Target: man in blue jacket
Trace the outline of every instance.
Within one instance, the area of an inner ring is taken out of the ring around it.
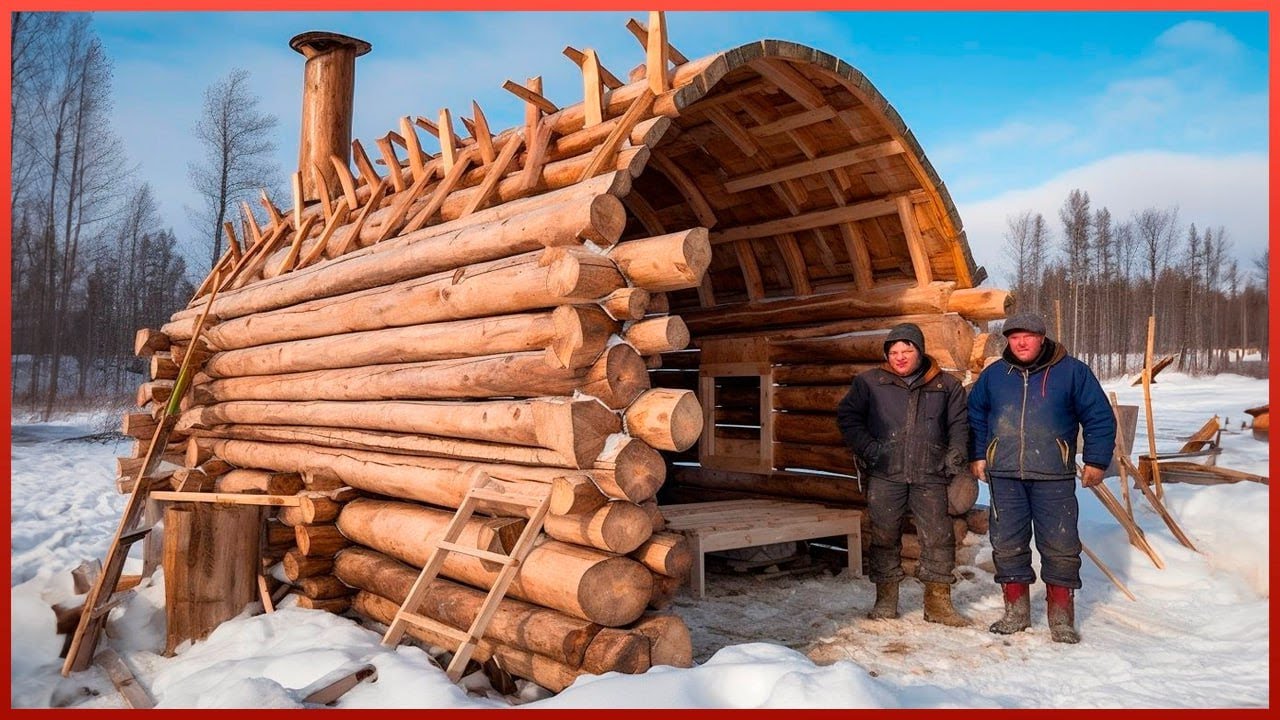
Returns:
[[[1017,313],[1004,323],[1003,332],[1009,343],[1000,360],[985,368],[967,398],[971,433],[970,454],[972,474],[990,483],[991,508],[990,529],[996,582],[1002,584],[1005,615],[989,627],[992,633],[1013,634],[1030,626],[1029,586],[1037,579],[1031,564],[1030,544],[1033,534],[1041,559],[1041,575],[1046,584],[1047,616],[1053,642],[1079,643],[1074,621],[1073,591],[1080,588],[1081,544],[1077,528],[1079,509],[1075,493],[1077,438],[1083,428],[1083,462],[1081,485],[1088,488],[1101,482],[1114,450],[1116,427],[1113,412],[1096,376],[1084,363],[1068,355],[1064,347],[1046,336],[1044,320],[1033,313]]]

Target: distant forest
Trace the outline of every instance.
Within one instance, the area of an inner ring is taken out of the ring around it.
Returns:
[[[276,118],[256,113],[256,100],[246,90],[247,72],[238,69],[206,90],[202,119],[191,131],[206,157],[189,168],[192,185],[204,202],[187,213],[208,235],[179,239],[172,229],[172,219],[162,217],[152,189],[126,155],[109,122],[112,103],[112,64],[87,13],[17,12],[12,14],[11,299],[12,400],[14,408],[48,417],[57,406],[129,400],[145,366],[133,353],[134,334],[138,328],[159,327],[173,311],[188,304],[206,268],[188,266],[186,258],[220,253],[224,219],[267,187],[275,187],[280,170],[262,164],[274,147],[269,137]],[[202,248],[198,253],[184,253],[183,248]]]
[[[1008,218],[1005,236],[1008,288],[1014,293],[1017,309],[1042,313],[1051,331],[1077,356],[1089,363],[1101,377],[1138,372],[1146,349],[1149,318],[1155,316],[1155,355],[1177,354],[1175,368],[1190,373],[1242,372],[1255,375],[1266,374],[1268,331],[1268,250],[1241,268],[1227,228],[1182,224],[1177,208],[1147,208],[1124,219],[1115,218],[1106,207],[1094,208],[1086,191],[1075,189],[1070,192],[1058,212],[1057,233],[1041,213],[1026,212]]]

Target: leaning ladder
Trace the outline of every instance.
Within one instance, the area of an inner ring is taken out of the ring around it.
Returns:
[[[469,490],[441,537],[435,543],[424,567],[395,616],[383,638],[382,645],[398,645],[407,628],[412,625],[459,642],[446,671],[451,682],[457,683],[511,583],[514,579],[542,529],[550,502],[550,493],[534,498],[509,495],[484,486],[489,479],[485,478]],[[497,563],[502,566],[469,629],[464,632],[423,615],[418,611],[431,583],[438,575],[448,554],[454,552]],[[464,546],[457,543],[465,524],[473,515],[480,500],[500,505],[532,508],[532,513],[509,555]]]
[[[87,668],[93,658],[98,640],[110,610],[131,597],[134,591],[115,592],[131,546],[149,535],[154,526],[139,522],[150,497],[152,474],[158,465],[180,413],[180,403],[195,369],[193,358],[197,355],[196,346],[202,336],[206,320],[217,294],[219,273],[214,272],[214,289],[203,312],[198,319],[171,396],[153,434],[142,466],[139,470],[116,533],[109,547],[103,569],[88,592],[80,619],[73,635],[61,672],[64,677]]]

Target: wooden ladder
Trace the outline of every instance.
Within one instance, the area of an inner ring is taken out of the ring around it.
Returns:
[[[550,490],[539,498],[514,496],[484,486],[489,481],[486,477],[469,490],[441,537],[435,543],[423,569],[394,618],[382,640],[382,644],[393,646],[398,644],[407,628],[412,625],[443,635],[459,643],[446,672],[451,682],[458,682],[478,642],[482,637],[506,592],[542,529],[550,502]],[[498,574],[469,629],[464,632],[418,613],[422,600],[426,597],[430,583],[437,577],[448,554],[454,552],[501,564],[502,568]],[[464,546],[457,543],[465,524],[473,515],[480,500],[499,505],[533,508],[532,513],[509,555]]]
[[[172,430],[176,424],[180,413],[180,402],[188,387],[194,370],[193,358],[197,355],[197,342],[201,339],[209,311],[217,294],[217,272],[214,272],[215,287],[204,310],[198,319],[171,396],[153,434],[144,461],[135,478],[132,490],[101,571],[87,594],[80,619],[71,640],[61,672],[63,676],[86,669],[93,659],[99,637],[110,611],[133,595],[134,591],[115,592],[131,546],[149,535],[155,524],[139,524],[150,497],[153,472],[159,464]]]

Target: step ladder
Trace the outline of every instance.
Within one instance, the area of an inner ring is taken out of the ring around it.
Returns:
[[[514,496],[485,486],[489,479],[485,475],[466,495],[441,537],[436,542],[423,569],[394,618],[382,640],[383,645],[396,646],[407,628],[412,625],[444,636],[459,643],[445,672],[452,683],[457,683],[511,583],[517,575],[537,536],[541,533],[550,502],[550,488],[539,497]],[[458,553],[501,564],[500,570],[469,629],[464,632],[418,613],[419,607],[428,593],[429,585],[438,575],[449,553]],[[500,505],[531,508],[532,513],[509,555],[464,546],[457,543],[465,524],[474,514],[477,504],[482,501]]]
[[[195,367],[192,359],[197,355],[196,344],[202,337],[209,311],[217,294],[218,275],[215,271],[214,289],[204,310],[198,319],[171,396],[152,436],[143,464],[139,469],[128,501],[100,572],[86,596],[83,612],[71,640],[61,672],[63,676],[86,669],[94,659],[97,642],[110,611],[133,595],[134,591],[116,592],[126,559],[132,545],[148,537],[157,519],[153,516],[139,523],[148,505],[153,482],[152,474],[159,465],[170,435],[179,417],[181,400],[189,386]]]

